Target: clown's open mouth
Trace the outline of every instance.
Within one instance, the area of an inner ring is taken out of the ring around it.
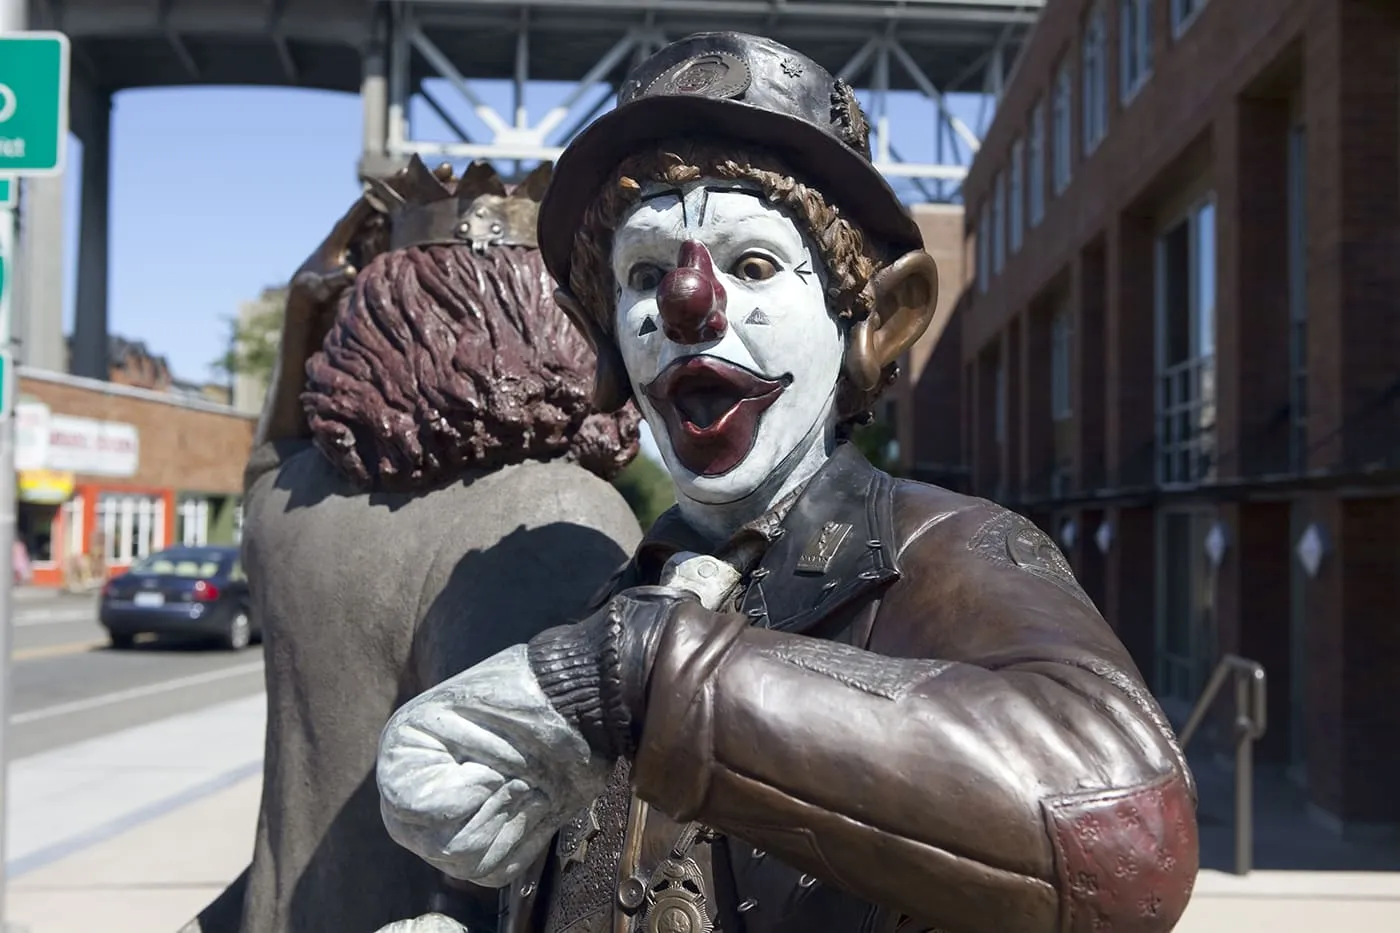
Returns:
[[[777,399],[793,379],[789,374],[772,380],[763,378],[740,366],[712,356],[698,355],[676,360],[646,387],[646,393],[665,422],[669,438],[678,457],[687,468],[700,475],[715,476],[728,472],[744,460],[755,441],[761,416]]]

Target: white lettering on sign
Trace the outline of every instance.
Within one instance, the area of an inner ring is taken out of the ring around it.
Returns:
[[[25,139],[21,138],[16,138],[0,137],[0,156],[11,158],[23,158],[25,155]]]
[[[139,433],[133,425],[52,414],[43,404],[23,403],[17,409],[16,461],[18,469],[41,469],[97,476],[128,477],[135,475],[139,467]]]

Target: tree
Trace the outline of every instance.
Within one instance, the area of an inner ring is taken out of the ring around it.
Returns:
[[[892,475],[898,475],[898,465],[890,456],[890,442],[895,439],[895,432],[893,427],[881,421],[875,421],[859,427],[852,432],[851,440],[873,466]]]
[[[244,305],[237,317],[227,319],[230,334],[228,350],[213,364],[214,368],[230,376],[247,376],[264,385],[269,382],[278,358],[280,337],[287,292],[285,287],[265,289],[259,298]]]
[[[614,485],[631,507],[643,528],[647,528],[675,502],[674,489],[669,474],[660,466],[644,454],[639,454],[626,469],[613,480]]]

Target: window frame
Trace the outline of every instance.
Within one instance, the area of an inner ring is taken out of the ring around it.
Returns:
[[[1108,129],[1107,66],[1107,16],[1103,0],[1099,0],[1086,18],[1081,45],[1081,113],[1082,143],[1085,157],[1095,151],[1107,136]]]
[[[1037,100],[1031,112],[1028,152],[1029,168],[1027,181],[1028,195],[1028,227],[1033,230],[1044,220],[1046,203],[1047,180],[1046,165],[1046,101],[1042,98]]]
[[[1057,67],[1052,92],[1051,123],[1051,181],[1053,194],[1058,198],[1067,191],[1073,180],[1073,132],[1074,96],[1072,62],[1067,58]]]
[[[1023,245],[1025,224],[1025,143],[1023,137],[1018,137],[1012,143],[1008,187],[1008,251],[1010,255],[1016,255]]]
[[[992,214],[992,272],[993,276],[999,276],[1005,268],[1007,252],[1006,222],[1007,210],[1007,195],[1005,171],[999,171],[993,181]]]
[[[1123,104],[1128,104],[1138,95],[1151,78],[1153,70],[1152,0],[1119,0],[1119,31],[1120,97]]]
[[[1179,38],[1191,28],[1209,2],[1209,0],[1171,0],[1171,10],[1172,36],[1174,40]],[[1182,7],[1187,2],[1193,3],[1191,9],[1183,14]]]

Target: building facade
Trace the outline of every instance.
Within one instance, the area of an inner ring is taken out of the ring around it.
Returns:
[[[961,411],[959,406],[961,335],[961,316],[955,315],[941,335],[927,334],[904,356],[897,380],[882,397],[876,416],[895,441],[887,460],[889,466],[904,476],[914,477],[952,489],[966,487],[966,469],[960,434]],[[940,313],[959,301],[965,281],[964,207],[957,204],[915,204],[910,210],[923,235],[926,250],[936,260],[939,276],[938,306]]]
[[[1323,819],[1344,826],[1400,823],[1400,709],[1392,687],[1400,678],[1400,163],[1400,4],[1390,0],[1052,0],[1022,53],[964,188],[972,266],[960,309],[962,438],[971,489],[1026,512],[1052,534],[1179,724],[1227,652],[1260,661],[1269,675],[1268,731],[1256,754],[1287,766]]]
[[[242,473],[251,449],[255,419],[226,406],[196,398],[51,372],[21,368],[16,413],[17,537],[28,549],[34,585],[77,588],[93,585],[162,547],[237,542],[240,533]]]

